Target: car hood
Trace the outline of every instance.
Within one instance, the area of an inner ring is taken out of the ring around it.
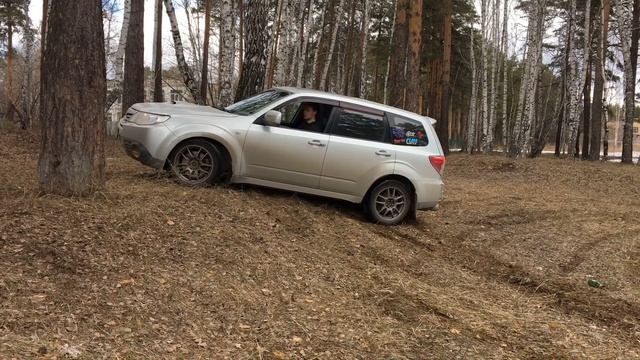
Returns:
[[[132,106],[134,110],[144,112],[161,115],[178,116],[205,116],[209,117],[214,116],[218,118],[232,118],[238,116],[209,106],[198,105],[187,103],[139,103]]]

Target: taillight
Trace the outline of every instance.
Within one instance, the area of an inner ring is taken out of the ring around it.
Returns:
[[[429,160],[431,164],[438,173],[442,176],[445,168],[446,160],[445,156],[441,156],[439,155],[437,156],[431,156],[430,155]]]

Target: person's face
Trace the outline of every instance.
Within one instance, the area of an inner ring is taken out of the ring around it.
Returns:
[[[303,116],[304,120],[313,120],[316,118],[317,112],[313,107],[309,106],[305,106],[303,110]]]

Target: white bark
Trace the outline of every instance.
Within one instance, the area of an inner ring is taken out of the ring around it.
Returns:
[[[499,67],[498,60],[499,50],[498,46],[499,22],[499,11],[501,4],[501,0],[496,0],[496,1],[493,7],[494,11],[492,17],[493,21],[492,46],[492,67],[490,84],[491,90],[491,96],[489,104],[489,127],[487,137],[487,146],[484,151],[489,153],[492,149],[494,139],[494,135],[496,123],[497,106],[496,99],[497,101],[498,75]]]
[[[472,90],[470,104],[469,119],[467,133],[467,152],[471,154],[475,148],[475,141],[476,135],[475,131],[476,127],[476,112],[477,90],[477,70],[475,57],[474,40],[474,33],[472,27],[470,34],[470,52],[471,64],[472,78],[471,84]]]
[[[219,104],[223,106],[229,106],[233,101],[233,83],[234,61],[233,54],[235,51],[233,45],[236,39],[233,37],[232,20],[232,7],[231,0],[221,0],[221,31],[219,45],[219,63],[218,67],[219,75]]]
[[[329,68],[332,62],[335,47],[336,43],[337,35],[340,25],[339,19],[342,14],[342,10],[344,2],[344,0],[340,0],[339,4],[335,10],[335,15],[331,40],[328,53],[321,76],[319,89],[326,89],[326,85],[328,74]]]
[[[635,107],[635,85],[634,70],[632,66],[631,51],[632,44],[631,44],[633,25],[633,0],[614,0],[614,9],[618,23],[620,36],[622,41],[622,49],[624,61],[624,106],[625,120],[623,142],[623,150],[622,159],[623,163],[633,163],[633,127]]]
[[[115,75],[113,87],[109,93],[106,102],[105,112],[108,112],[111,107],[122,95],[122,85],[124,74],[124,57],[127,40],[131,7],[131,0],[124,0],[124,8],[123,21],[119,39],[119,42],[115,58]]]
[[[570,56],[570,62],[572,67],[571,74],[572,80],[570,96],[569,123],[569,133],[567,145],[569,154],[573,152],[577,138],[580,122],[580,115],[583,105],[580,100],[583,94],[583,90],[586,82],[588,67],[588,60],[590,49],[591,38],[590,25],[590,16],[591,0],[586,0],[585,11],[584,38],[584,42],[582,47],[583,55],[582,61],[579,61],[577,57],[578,46],[575,44]],[[572,7],[571,12],[574,16],[575,21],[576,0],[572,0]],[[582,64],[579,74],[578,72],[579,64]],[[574,38],[579,39],[576,35]]]
[[[308,12],[307,19],[304,25],[305,29],[301,34],[304,34],[302,39],[297,61],[297,67],[298,71],[297,75],[296,84],[297,87],[303,87],[303,76],[307,59],[307,54],[308,48],[309,38],[311,34],[311,27],[313,18],[314,4],[313,0],[308,0]],[[305,8],[304,7],[301,3],[301,8]]]
[[[482,150],[486,153],[488,153],[490,148],[489,139],[489,114],[488,91],[488,75],[489,69],[488,65],[489,63],[487,51],[488,33],[489,20],[488,17],[488,0],[482,0],[481,11],[481,39],[482,77],[481,81],[482,89],[482,133],[481,144]]]
[[[503,55],[502,66],[503,77],[502,102],[502,135],[503,145],[506,150],[508,135],[508,118],[507,113],[508,109],[507,105],[508,99],[508,61],[509,57],[508,52],[508,24],[509,4],[509,0],[505,0],[504,7],[502,38],[502,51]]]
[[[174,43],[175,54],[178,66],[183,76],[185,85],[189,90],[192,97],[195,103],[201,103],[201,98],[198,87],[194,79],[193,74],[186,61],[179,28],[172,0],[164,0],[165,7],[171,26],[171,31]]]
[[[370,0],[363,0],[363,22],[362,29],[361,52],[361,70],[360,89],[359,93],[361,98],[366,98],[366,90],[367,70],[366,72],[367,64],[367,49],[369,32],[370,14]]]

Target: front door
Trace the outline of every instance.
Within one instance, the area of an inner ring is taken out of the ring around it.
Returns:
[[[329,134],[299,130],[289,126],[293,125],[294,117],[299,115],[300,103],[292,103],[279,110],[283,115],[283,125],[279,127],[264,126],[260,121],[250,126],[246,139],[244,150],[246,169],[246,177],[310,188],[318,188],[320,177],[329,139]]]

